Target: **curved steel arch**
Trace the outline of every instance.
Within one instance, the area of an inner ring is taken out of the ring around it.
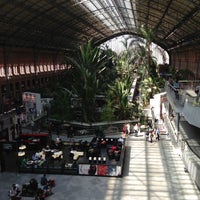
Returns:
[[[138,35],[137,29],[143,24],[151,29],[157,27],[158,32],[153,42],[157,44],[166,50],[170,50],[175,48],[200,42],[200,1],[176,0],[168,0],[164,1],[156,0],[94,0],[70,0],[66,1],[54,0],[17,0],[13,1],[0,1],[0,46],[8,45],[13,46],[33,47],[41,48],[64,49],[68,49],[83,43],[88,39],[93,38],[98,44],[120,35],[129,34]]]

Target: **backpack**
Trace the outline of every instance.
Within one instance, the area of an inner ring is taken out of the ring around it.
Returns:
[[[43,186],[47,184],[47,179],[44,177],[42,177],[40,183],[42,186]]]

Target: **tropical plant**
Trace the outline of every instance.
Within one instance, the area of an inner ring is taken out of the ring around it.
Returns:
[[[142,25],[139,30],[139,32],[145,40],[145,47],[147,51],[147,58],[146,56],[147,61],[146,64],[147,64],[145,72],[145,77],[148,77],[148,74],[151,63],[151,47],[152,43],[157,31],[157,27],[156,27],[152,29],[147,27],[143,25]]]
[[[110,100],[110,101],[112,108],[114,108],[115,111],[114,112],[118,119],[120,120],[130,118],[132,115],[132,105],[129,101],[130,91],[131,86],[130,88],[131,83],[130,81],[130,77],[127,77],[125,81],[116,81],[114,85],[111,85],[109,86],[108,97]]]
[[[145,105],[149,104],[150,98],[152,98],[155,94],[160,92],[160,82],[156,81],[159,79],[154,79],[151,77],[149,77],[145,79],[140,83],[141,96],[143,104],[143,106],[147,106]]]
[[[106,58],[105,68],[102,72],[98,74],[99,84],[99,93],[101,94],[105,94],[108,88],[108,85],[113,83],[113,79],[114,80],[118,77],[117,70],[115,66],[116,63],[118,58],[116,53],[111,50],[112,49],[106,48],[105,49],[101,49],[102,54],[105,54]]]
[[[107,104],[103,107],[101,115],[101,120],[104,121],[110,122],[116,119],[115,113],[114,115],[115,110],[112,106],[111,101],[110,103],[109,99],[107,99]]]
[[[53,94],[53,101],[51,102],[50,111],[50,117],[60,120],[70,120],[74,118],[73,111],[72,113],[71,106],[71,102],[70,95],[67,93],[61,88],[57,88],[55,92]]]
[[[120,74],[121,74],[122,78],[127,76],[125,75],[128,74],[131,76],[134,76],[135,72],[137,69],[137,63],[135,61],[135,46],[138,44],[139,40],[138,38],[136,39],[132,37],[126,37],[124,41],[122,41],[122,43],[124,46],[125,50],[120,53],[118,57],[117,67]]]
[[[71,84],[71,91],[67,90],[66,91],[70,92],[71,95],[76,97],[79,99],[80,103],[80,108],[81,112],[82,120],[86,122],[90,122],[95,121],[96,99],[96,95],[98,94],[99,82],[99,75],[105,70],[105,66],[107,61],[107,57],[104,52],[101,51],[99,47],[95,46],[92,40],[90,40],[87,44],[80,46],[80,47],[75,53],[72,57],[68,57],[67,59],[73,67],[73,71],[72,75],[73,77],[73,81]]]

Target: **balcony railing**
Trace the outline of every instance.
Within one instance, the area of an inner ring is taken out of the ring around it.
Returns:
[[[168,82],[167,83],[165,88],[167,93],[167,97],[171,104],[173,104],[173,106],[176,111],[177,112],[181,113],[187,121],[191,124],[195,126],[200,127],[200,120],[199,122],[200,114],[200,98],[195,92],[193,87],[190,88],[191,82],[190,82],[189,86],[186,82],[184,86],[183,83],[178,89]],[[195,85],[193,84],[192,84],[193,86]]]

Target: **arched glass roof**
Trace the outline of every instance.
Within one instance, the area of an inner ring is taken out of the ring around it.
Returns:
[[[169,50],[186,45],[192,45],[200,42],[200,0],[6,0],[0,2],[0,46],[12,46],[57,49],[71,49],[76,45],[82,43],[91,38],[100,43],[119,35],[126,34],[134,34],[138,35],[138,30],[141,25],[144,25],[151,29],[157,27],[157,33],[153,42],[159,45],[166,50]]]

